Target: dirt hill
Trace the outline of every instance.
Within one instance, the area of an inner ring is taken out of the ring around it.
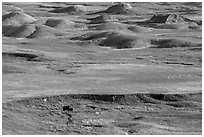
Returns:
[[[40,25],[36,27],[36,29],[32,34],[27,37],[30,38],[36,38],[49,37],[53,37],[65,35],[65,33],[56,29],[54,29],[54,28],[43,25]]]
[[[11,25],[14,26],[21,26],[23,24],[30,23],[35,21],[37,20],[33,17],[23,12],[12,12],[8,14],[2,16],[2,25],[6,25],[7,26]]]
[[[184,19],[183,18],[183,17],[178,14],[157,14],[159,15],[154,15],[150,20],[150,22],[155,23],[165,23],[169,24],[174,23],[185,23]]]
[[[94,18],[89,19],[90,21],[91,19],[90,24],[96,24],[110,22],[117,22],[118,20],[114,17],[110,15],[106,14],[101,14],[101,15]]]
[[[53,10],[49,12],[58,13],[66,13],[75,14],[82,13],[86,13],[86,7],[81,5],[74,5],[72,6],[60,8],[58,8],[54,10]]]
[[[19,27],[18,28],[11,31],[5,34],[5,36],[10,37],[24,38],[27,37],[33,33],[36,29],[36,25],[34,24],[27,24],[23,25]]]
[[[10,5],[2,5],[2,15],[9,14],[7,13],[18,11],[23,11],[23,9],[21,9],[21,8]]]
[[[75,23],[66,19],[60,19],[50,18],[52,19],[47,19],[47,22],[46,20],[45,25],[55,28],[62,29],[71,29],[75,27]]]
[[[118,22],[106,22],[106,23],[94,25],[95,26],[91,26],[88,28],[95,30],[119,30],[130,31],[139,33],[140,32],[146,32],[150,30],[150,29],[143,27],[142,27],[135,25],[129,25]]]
[[[32,24],[26,24],[19,27],[15,29],[4,34],[5,36],[9,37],[26,38],[38,38],[51,37],[55,37],[65,35],[65,32],[59,29],[53,28],[45,25],[41,25],[30,23]]]
[[[118,35],[113,35],[108,37],[105,39],[101,41],[100,45],[103,46],[111,47],[119,49],[130,48],[144,48],[149,46],[150,45],[147,39],[146,41],[145,39],[134,36],[127,35],[123,34],[116,34]]]
[[[114,5],[110,7],[106,10],[103,12],[107,13],[111,13],[116,14],[124,13],[128,10],[132,9],[132,6],[130,4],[126,3],[121,3]]]

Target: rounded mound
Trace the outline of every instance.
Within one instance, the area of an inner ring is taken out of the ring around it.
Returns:
[[[107,22],[105,23],[93,26],[89,27],[95,30],[127,30],[127,25],[119,23],[120,22]]]
[[[5,36],[10,37],[24,38],[27,37],[33,33],[36,29],[36,25],[34,24],[27,24],[23,25],[19,27],[18,28],[11,31],[5,34]]]
[[[41,18],[31,23],[28,24],[42,25],[45,25],[45,23],[47,20],[47,18]]]
[[[72,40],[92,40],[96,39],[105,38],[112,35],[116,35],[118,33],[112,32],[89,32],[81,36],[72,38]]]
[[[148,39],[146,39],[130,35],[127,35],[123,33],[119,32],[110,31],[107,31],[103,32],[90,32],[85,34],[81,36],[71,38],[73,39],[71,40],[91,40],[93,43],[93,41],[102,46],[110,47],[119,49],[128,48],[143,48],[150,47],[150,44]]]
[[[2,25],[3,25],[10,26],[8,25],[15,26],[20,26],[24,24],[29,23],[36,21],[36,19],[29,15],[23,12],[11,12],[11,13],[4,15],[3,14],[2,21]]]
[[[104,40],[101,41],[100,45],[103,46],[111,47],[119,49],[128,48],[144,48],[149,46],[149,42],[147,40],[133,36],[121,34],[117,34],[119,35],[114,35],[110,36]]]
[[[42,18],[32,23],[33,24],[41,25],[45,25],[53,28],[58,29],[61,31],[75,30],[78,29],[82,30],[83,29],[87,29],[87,25],[84,23],[76,23],[67,19],[61,18]]]
[[[110,13],[117,14],[124,13],[133,8],[132,7],[130,4],[126,3],[120,3],[115,5],[114,5],[110,7],[106,10],[105,11],[106,13]]]
[[[90,21],[91,19],[90,24],[97,24],[109,22],[117,22],[118,20],[114,17],[110,15],[106,14],[100,14],[102,15],[98,16],[95,18],[90,19]]]
[[[49,12],[58,13],[67,13],[74,14],[81,13],[85,13],[86,11],[86,7],[85,7],[81,5],[75,5],[71,6],[58,9],[56,9]]]
[[[75,27],[75,23],[66,19],[56,19],[52,18],[54,19],[47,19],[47,22],[46,20],[45,25],[55,28],[62,29],[71,29]]]
[[[183,17],[178,14],[157,14],[159,15],[154,15],[150,20],[150,22],[155,23],[168,23],[166,24],[175,23],[185,23],[184,19],[183,18]]]
[[[149,30],[149,29],[133,25],[121,24],[123,23],[115,22],[107,22],[105,23],[93,26],[88,27],[95,30],[123,30],[127,31],[127,30],[138,33],[143,32],[148,32]]]
[[[61,36],[65,35],[65,33],[54,28],[43,25],[38,25],[40,26],[36,26],[36,30],[30,35],[29,34],[28,38],[39,38],[52,37]]]
[[[10,37],[25,38],[37,38],[52,37],[63,36],[67,33],[65,32],[67,29],[71,29],[75,27],[76,27],[74,22],[69,21],[65,19],[56,19],[50,18],[52,19],[42,19],[35,21],[31,23],[24,24],[20,26],[13,27],[12,29],[8,29],[12,27],[10,25],[6,31],[7,26],[3,26],[4,30],[4,36]]]
[[[12,32],[18,28],[20,26],[13,26],[9,25],[9,26],[2,25],[2,33],[4,36],[9,33]]]
[[[18,11],[23,11],[23,9],[9,5],[2,5],[2,15],[9,14],[7,13]]]

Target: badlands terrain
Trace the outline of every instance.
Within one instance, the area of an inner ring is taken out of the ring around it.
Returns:
[[[202,3],[195,2],[177,3],[157,2],[151,3],[138,2],[132,3],[85,2],[77,3],[72,2],[34,3],[13,3],[3,2],[2,7],[2,133],[11,135],[22,134],[29,135],[33,134],[72,135],[123,135],[176,134],[184,135],[189,134],[202,134]]]

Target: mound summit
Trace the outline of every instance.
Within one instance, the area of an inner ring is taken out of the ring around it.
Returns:
[[[106,14],[101,14],[101,15],[94,18],[88,20],[92,20],[90,22],[90,24],[97,24],[109,22],[117,22],[118,20],[114,17],[110,15]]]
[[[90,40],[95,42],[101,46],[108,47],[116,48],[117,49],[134,48],[145,48],[150,46],[149,40],[144,38],[135,36],[133,35],[129,35],[124,33],[112,31],[107,31],[103,32],[90,32],[85,34],[81,36],[72,38],[72,40]]]
[[[53,28],[45,25],[40,25],[34,24],[30,23],[32,24],[26,24],[21,26],[16,29],[12,30],[14,31],[10,31],[4,35],[8,37],[27,38],[37,38],[54,37],[61,36],[65,35],[65,32],[61,31],[58,29]]]
[[[35,31],[36,27],[36,25],[34,24],[27,24],[23,25],[6,33],[5,32],[5,36],[10,37],[24,38],[30,35]]]
[[[68,30],[74,30],[81,27],[80,25],[67,19],[61,18],[43,18],[41,19],[40,19],[30,23],[23,23],[22,25],[18,24],[20,26],[13,27],[10,30],[11,26],[3,26],[3,32],[4,36],[10,37],[25,38],[31,38],[50,37],[60,36],[64,35]]]
[[[183,18],[183,17],[178,14],[156,14],[158,15],[154,15],[150,20],[150,22],[155,23],[165,23],[169,24],[174,23],[185,23],[184,19]]]
[[[8,14],[2,16],[2,25],[9,26],[9,25],[14,26],[20,26],[24,24],[29,23],[36,21],[37,20],[33,17],[23,12],[12,12]]]
[[[42,25],[38,25],[40,26],[36,26],[36,30],[30,35],[29,34],[28,38],[35,38],[50,37],[63,36],[64,34],[64,32],[58,30],[48,26]]]
[[[130,31],[138,33],[142,32],[146,32],[150,31],[150,29],[143,27],[142,27],[135,25],[129,25],[118,22],[105,22],[107,23],[97,24],[93,26],[91,26],[88,28],[95,30],[119,30],[119,31],[121,30],[126,31]]]
[[[117,14],[124,13],[129,10],[133,8],[132,7],[130,4],[126,3],[121,3],[114,5],[105,10],[104,12],[107,13]]]
[[[58,8],[54,10],[53,10],[49,12],[58,13],[68,13],[72,14],[85,13],[86,11],[86,7],[81,5],[72,5],[72,6],[60,8]]]
[[[23,9],[21,9],[21,8],[10,5],[2,5],[2,15],[9,14],[7,13],[18,11],[22,11],[23,13]]]
[[[118,49],[133,48],[144,48],[149,46],[150,45],[148,40],[134,36],[132,36],[124,34],[115,34],[117,35],[112,35],[101,41],[100,45],[103,46],[110,47]]]
[[[75,24],[75,23],[66,19],[60,19],[50,18],[52,19],[47,19],[45,23],[46,26],[50,26],[51,27],[61,29],[70,29],[74,28]]]

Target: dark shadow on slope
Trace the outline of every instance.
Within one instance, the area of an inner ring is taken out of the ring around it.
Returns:
[[[3,52],[2,55],[4,57],[8,56],[13,57],[19,58],[17,57],[22,58],[23,58],[27,60],[27,61],[31,61],[37,58],[38,58],[38,56],[34,54],[28,53],[9,53]]]
[[[55,96],[37,97],[31,97],[19,100],[19,101],[8,102],[7,104],[18,105],[23,105],[28,106],[26,105],[36,106],[40,106],[43,104],[52,104],[70,102],[68,101],[74,99],[87,100],[103,103],[112,103],[127,104],[131,104],[133,105],[139,103],[146,103],[159,104],[176,105],[180,106],[185,104],[189,106],[190,106],[187,101],[202,102],[202,93],[198,93],[180,94],[157,94],[139,93],[137,94],[77,94],[59,95]],[[46,103],[44,100],[46,97]],[[193,105],[194,104],[190,105],[193,106]]]
[[[202,47],[202,43],[198,43],[187,41],[175,39],[152,39],[151,42],[152,45],[156,45],[151,48],[167,48],[182,47]]]

